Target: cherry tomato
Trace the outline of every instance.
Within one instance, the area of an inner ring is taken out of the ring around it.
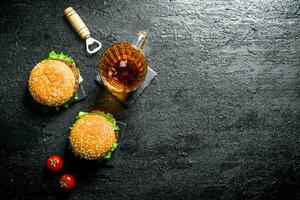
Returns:
[[[61,188],[65,191],[71,190],[75,185],[75,179],[72,175],[68,174],[65,174],[61,176],[59,181],[60,185]]]
[[[53,155],[49,157],[47,161],[47,168],[52,171],[58,171],[62,169],[63,165],[63,160],[60,156],[54,155]]]

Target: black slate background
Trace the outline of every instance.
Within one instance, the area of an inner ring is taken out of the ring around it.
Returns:
[[[134,1],[94,1],[66,2],[58,1],[0,1],[0,58],[1,62],[0,97],[0,189],[1,199],[211,199],[300,199],[299,83],[300,55],[300,5],[298,0],[216,0],[152,1],[148,0]],[[94,82],[94,71],[102,52],[92,56],[86,55],[84,45],[63,16],[63,9],[68,6],[73,6],[83,18],[95,38],[100,39],[104,47],[121,40],[133,40],[140,29],[149,32],[149,40],[145,50],[151,67],[158,72],[158,76],[142,95],[130,108],[126,109]],[[62,112],[45,115],[38,113],[28,105],[27,80],[31,69],[40,60],[44,59],[51,50],[66,52],[80,64],[88,99]],[[112,167],[74,159],[67,149],[68,129],[73,122],[78,111],[94,108],[98,107],[114,113],[122,121],[128,124],[125,138]],[[52,174],[44,170],[44,162],[50,154],[58,154],[66,157],[66,166],[61,173]],[[77,187],[68,194],[61,193],[56,187],[56,179],[63,172],[73,173],[77,181]]]

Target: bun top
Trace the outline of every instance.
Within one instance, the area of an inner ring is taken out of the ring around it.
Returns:
[[[57,60],[53,60],[49,59],[41,62],[36,65],[31,72],[29,79],[29,90],[32,96],[35,100],[41,104],[48,106],[58,106],[62,105],[68,101],[73,95],[75,84],[75,78],[73,73],[69,66],[63,62]]]
[[[93,160],[101,158],[107,153],[111,150],[112,146],[116,141],[116,134],[113,127],[111,122],[110,122],[102,116],[95,114],[91,113],[82,117],[75,123],[71,129],[70,136],[70,145],[73,152],[80,157],[90,160]]]

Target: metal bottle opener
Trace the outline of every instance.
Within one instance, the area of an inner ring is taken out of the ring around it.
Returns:
[[[64,10],[64,12],[65,14],[72,26],[76,31],[80,37],[86,41],[86,49],[88,53],[93,54],[100,50],[102,46],[101,42],[91,37],[90,34],[89,30],[85,24],[77,13],[72,7],[69,7]],[[94,43],[99,46],[95,47],[97,48],[91,49],[90,49],[91,47]]]

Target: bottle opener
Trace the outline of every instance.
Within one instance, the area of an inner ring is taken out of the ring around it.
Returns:
[[[100,50],[102,46],[101,42],[95,39],[90,36],[90,31],[77,13],[72,7],[69,7],[64,10],[64,12],[65,14],[72,26],[76,31],[80,37],[86,41],[86,49],[89,54],[93,54]],[[97,47],[93,49],[91,49],[91,45],[92,45],[96,43]]]

